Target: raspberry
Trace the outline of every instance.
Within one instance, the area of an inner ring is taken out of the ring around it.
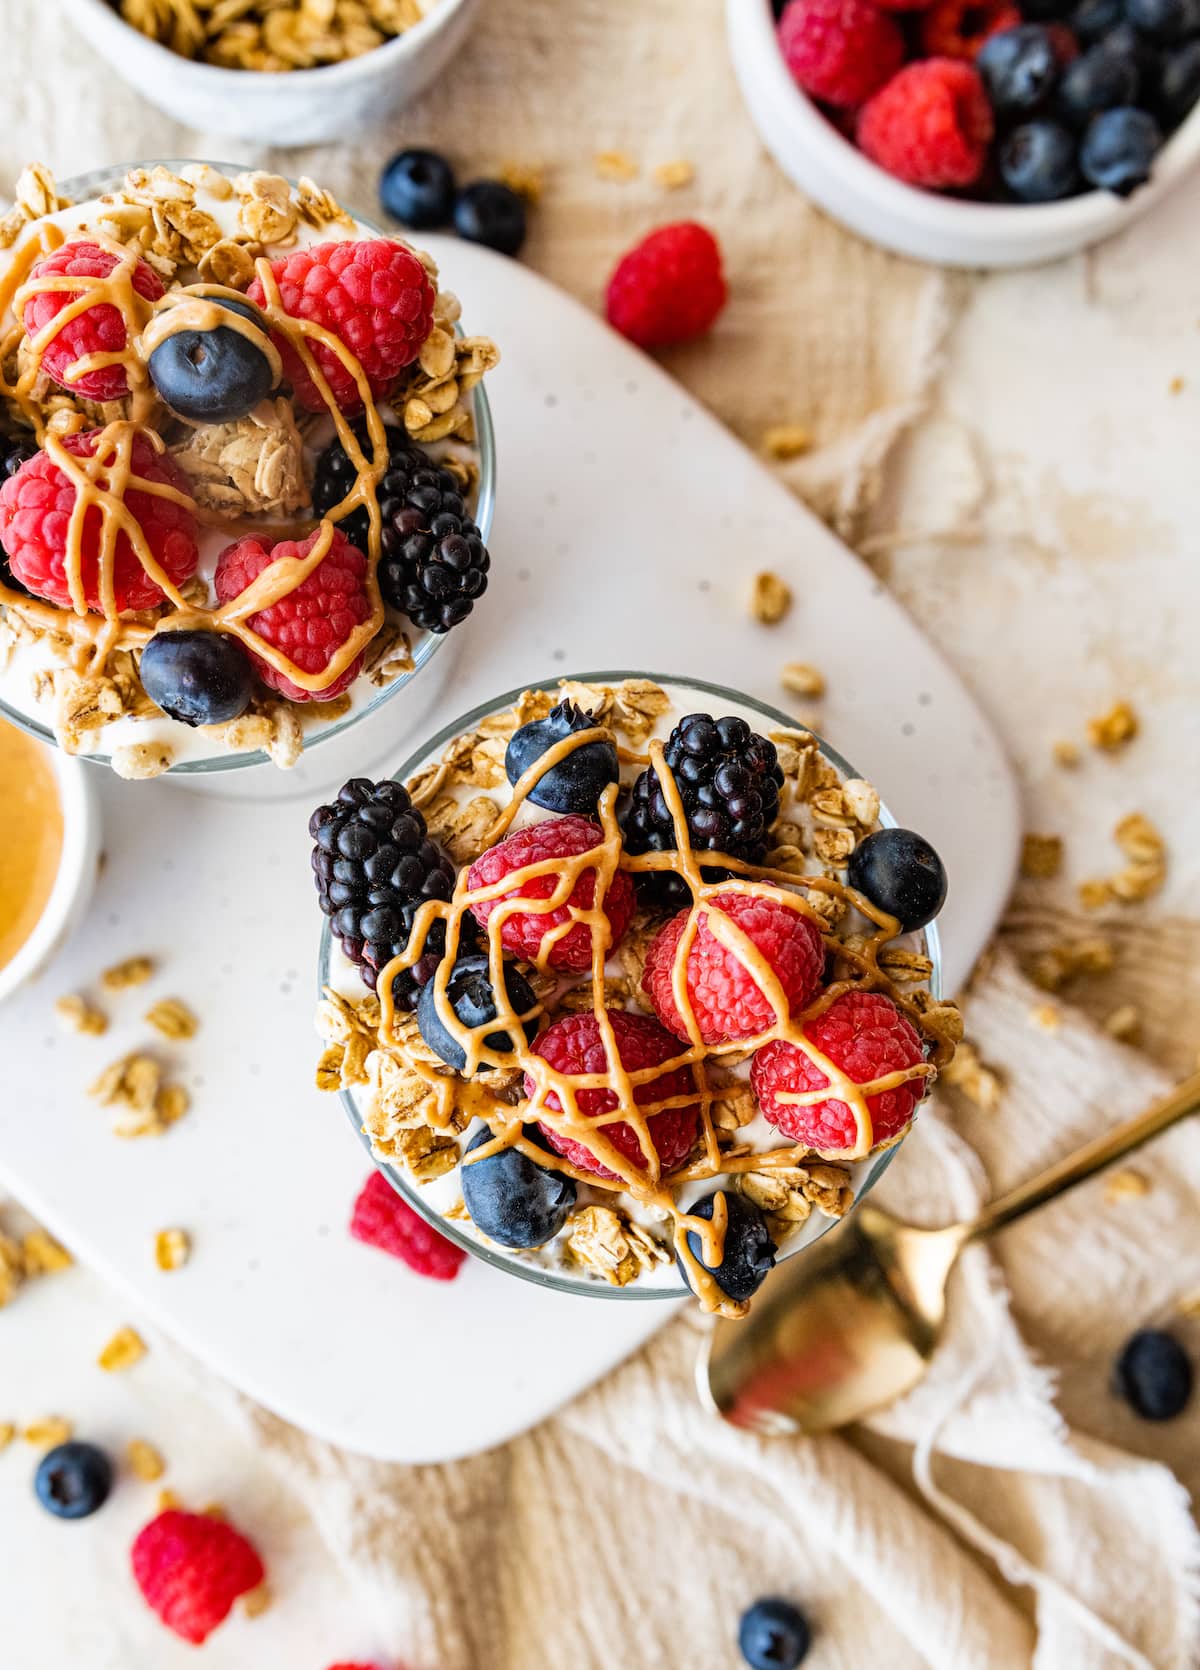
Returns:
[[[417,1274],[441,1281],[453,1281],[466,1257],[465,1251],[441,1234],[402,1199],[379,1171],[373,1171],[355,1200],[350,1226],[351,1237],[399,1259]]]
[[[994,128],[993,117],[982,80],[973,66],[944,56],[908,64],[860,112],[856,140],[864,153],[886,171],[911,185],[931,188],[964,187],[974,183],[983,173]]]
[[[612,1070],[596,1016],[589,1012],[561,1016],[538,1039],[533,1052],[547,1061],[556,1072],[566,1075],[610,1075]],[[680,1043],[648,1016],[618,1010],[607,1010],[621,1064],[630,1073],[660,1064],[682,1053]],[[695,1141],[699,1107],[692,1102],[648,1116],[649,1137],[658,1157],[661,1174],[667,1174],[684,1164]],[[657,1103],[695,1091],[695,1082],[691,1067],[685,1065],[634,1086],[633,1099],[639,1105]],[[579,1169],[610,1180],[616,1177],[587,1146],[542,1124],[541,1129],[554,1149]],[[628,1123],[616,1122],[603,1126],[604,1137],[643,1172],[647,1162],[636,1132]],[[618,1095],[614,1090],[591,1088],[576,1091],[578,1110],[586,1118],[596,1118],[618,1107]],[[561,1111],[560,1099],[551,1091],[544,1104],[550,1112]],[[526,1074],[525,1093],[531,1097],[537,1088],[534,1079]]]
[[[720,248],[712,234],[695,222],[679,222],[656,229],[622,257],[609,280],[606,295],[606,313],[611,326],[642,348],[670,345],[697,337],[711,328],[725,305],[728,293],[723,274]]]
[[[925,55],[973,61],[986,41],[995,34],[1019,26],[1022,21],[1021,11],[1009,0],[934,0],[934,4],[921,16],[921,37]]]
[[[62,327],[47,344],[42,359],[43,368],[56,384],[76,395],[98,403],[120,399],[129,392],[125,368],[118,364],[101,367],[70,381],[68,374],[72,366],[87,355],[123,352],[128,342],[126,324],[120,309],[109,302],[96,302]],[[86,240],[68,242],[32,267],[30,281],[55,276],[104,279],[118,266],[118,256]],[[23,303],[22,321],[29,338],[34,338],[69,304],[77,300],[80,292],[66,288],[35,293]],[[165,293],[159,278],[147,264],[139,260],[133,272],[133,289],[148,302],[156,302]]]
[[[587,818],[572,815],[544,820],[514,833],[481,855],[470,868],[467,887],[472,891],[493,885],[515,870],[557,859],[566,859],[599,847],[604,837],[600,826]],[[572,921],[572,912],[589,909],[595,902],[596,870],[584,868],[567,900],[549,912],[513,912],[502,922],[501,943],[508,955],[533,962],[539,961],[545,936]],[[584,972],[592,966],[592,934],[588,923],[578,922],[551,944],[546,961],[551,969]],[[609,954],[618,946],[629,924],[634,908],[634,889],[627,875],[616,872],[602,906],[610,928]],[[503,899],[546,900],[553,895],[561,877],[552,873],[523,879],[506,894],[471,905],[473,915],[483,926]]]
[[[368,559],[336,529],[328,553],[302,584],[278,602],[247,617],[245,624],[284,654],[306,673],[317,674],[326,666],[336,650],[371,613],[365,586]],[[213,578],[218,599],[223,604],[240,595],[264,568],[277,561],[303,559],[320,536],[320,528],[302,542],[282,541],[268,548],[255,537],[247,537],[223,549]],[[362,667],[362,655],[357,656],[340,676],[321,690],[304,690],[256,654],[251,656],[259,676],[267,686],[296,703],[331,699],[350,687]]]
[[[358,360],[375,400],[388,395],[403,369],[414,361],[432,326],[435,289],[418,258],[398,241],[380,238],[353,242],[329,243],[294,252],[271,263],[283,307],[290,316],[312,322],[335,334]],[[340,409],[349,415],[363,409],[357,381],[331,348],[309,339],[309,347]],[[275,336],[285,372],[301,405],[312,411],[323,411],[326,404],[296,351],[282,335]],[[248,286],[248,299],[261,305],[267,298],[257,278]]]
[[[0,489],[0,545],[7,552],[13,573],[29,591],[63,608],[72,608],[65,563],[69,524],[76,500],[76,486],[45,452],[38,452],[15,472]],[[133,487],[124,494],[124,507],[139,523],[152,556],[177,587],[195,572],[198,556],[196,522],[188,507]],[[115,601],[118,611],[149,609],[164,600],[162,591],[145,571],[125,530],[116,538],[113,569]],[[170,455],[156,451],[149,440],[139,434],[134,437],[131,458],[136,477],[187,492],[188,480]],[[88,609],[101,612],[98,565],[103,532],[103,514],[94,506],[84,516],[81,537],[83,586]],[[61,444],[75,457],[93,457],[100,431],[91,431],[64,438]]]
[[[769,1029],[776,1020],[775,1010],[749,968],[709,930],[710,917],[718,913],[731,921],[767,960],[782,983],[791,1016],[808,1002],[820,983],[824,965],[824,945],[819,931],[809,918],[771,897],[732,892],[719,894],[696,908],[700,919],[687,958],[687,995],[704,1043],[712,1045],[755,1036]],[[678,945],[693,912],[685,910],[665,924],[649,948],[641,984],[662,1024],[681,1039],[687,1039],[687,1029],[674,1001],[673,974]]]
[[[803,91],[832,105],[853,107],[862,104],[900,68],[905,56],[904,40],[897,22],[867,0],[791,0],[779,25],[779,45],[791,75]]]
[[[847,991],[802,1030],[815,1048],[860,1086],[923,1061],[922,1042],[916,1030],[891,999],[877,992]],[[791,1140],[821,1152],[834,1152],[856,1146],[857,1130],[853,1109],[835,1097],[806,1105],[778,1100],[780,1093],[808,1093],[828,1086],[828,1076],[802,1048],[781,1039],[766,1044],[751,1058],[751,1086],[767,1121]],[[924,1079],[915,1079],[866,1099],[873,1126],[872,1146],[886,1141],[904,1130],[923,1091]]]
[[[159,1514],[142,1529],[132,1545],[131,1560],[134,1578],[148,1604],[166,1626],[190,1643],[199,1645],[224,1620],[238,1596],[260,1586],[265,1576],[263,1564],[253,1545],[229,1523],[211,1516],[170,1509]]]

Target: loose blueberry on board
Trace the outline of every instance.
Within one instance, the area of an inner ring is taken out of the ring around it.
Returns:
[[[515,1249],[528,1249],[543,1245],[561,1230],[576,1201],[577,1187],[571,1178],[550,1168],[542,1168],[516,1148],[507,1148],[481,1160],[461,1166],[460,1175],[464,1203],[477,1228],[498,1244]],[[491,1140],[493,1134],[485,1125],[468,1144],[467,1154]]]
[[[1065,127],[1054,121],[1039,119],[1019,126],[1006,136],[1001,146],[998,162],[1001,177],[1011,193],[1021,201],[1030,203],[1056,201],[1074,194],[1081,187],[1077,140]]]
[[[808,1653],[811,1642],[811,1630],[804,1613],[791,1602],[782,1597],[772,1596],[759,1599],[743,1614],[739,1624],[738,1647],[750,1670],[796,1670]]]
[[[1085,133],[1080,153],[1080,165],[1085,178],[1094,186],[1111,191],[1119,196],[1127,196],[1149,179],[1154,160],[1162,146],[1164,138],[1161,128],[1149,113],[1138,108],[1126,106],[1105,111],[1094,119]]]
[[[1157,42],[1168,45],[1177,43],[1200,32],[1200,0],[1124,0],[1124,17],[1142,34]]]
[[[1085,128],[1094,116],[1105,110],[1132,103],[1137,96],[1140,77],[1136,62],[1130,57],[1111,48],[1111,37],[1085,52],[1064,69],[1055,102],[1056,110],[1066,122],[1079,129]]]
[[[986,40],[976,60],[976,66],[983,79],[992,108],[1000,118],[1019,118],[1032,114],[1047,102],[1059,76],[1059,61],[1050,31],[1036,24],[1028,23],[1000,32]]]
[[[575,749],[543,773],[529,793],[530,802],[555,813],[593,813],[604,789],[619,778],[619,759],[613,742],[600,740]],[[529,768],[566,737],[596,727],[599,721],[570,701],[559,702],[545,718],[528,722],[515,732],[506,749],[505,770],[509,783],[515,785]]]
[[[447,996],[456,1017],[464,1027],[472,1030],[496,1019],[497,1009],[490,977],[489,958],[483,953],[459,958],[447,984]],[[466,1054],[460,1043],[445,1027],[437,1009],[434,980],[430,980],[422,989],[417,1006],[418,1029],[426,1045],[447,1065],[460,1073],[466,1065]],[[504,985],[510,1006],[517,1015],[526,1014],[536,1006],[536,999],[527,981],[511,964],[505,964]],[[498,1053],[512,1054],[517,1046],[508,1029],[501,1029],[484,1035],[485,1047]],[[527,1041],[532,1042],[537,1030],[536,1019],[530,1019],[521,1027]],[[481,1062],[478,1072],[490,1071],[488,1064]]]
[[[110,1492],[113,1480],[113,1468],[108,1456],[96,1446],[86,1442],[75,1440],[56,1446],[42,1458],[35,1473],[34,1486],[38,1500],[52,1515],[73,1521],[87,1517],[102,1507]]]
[[[1154,95],[1155,108],[1165,128],[1171,130],[1178,126],[1190,113],[1200,99],[1200,40],[1194,40],[1164,57]]]
[[[165,338],[150,354],[147,370],[161,399],[178,416],[200,422],[230,422],[247,414],[272,391],[276,381],[269,361],[260,347],[232,325],[220,325],[210,330],[181,330]],[[211,298],[223,310],[262,324],[262,315],[250,303]]]
[[[525,203],[517,193],[499,181],[483,180],[468,185],[459,193],[454,210],[454,225],[461,237],[510,256],[516,255],[524,243],[527,227]]]
[[[414,148],[399,153],[392,157],[382,172],[379,189],[380,201],[387,214],[411,229],[431,229],[447,225],[452,218],[457,188],[453,171],[449,163],[441,154],[431,150]]]
[[[1193,1387],[1194,1375],[1192,1363],[1180,1343],[1170,1334],[1162,1330],[1146,1329],[1137,1332],[1129,1339],[1116,1360],[1114,1374],[1116,1389],[1137,1415],[1148,1420],[1159,1421],[1171,1419],[1180,1414],[1189,1402]]]
[[[940,911],[947,895],[947,878],[941,859],[929,842],[911,830],[892,828],[879,830],[865,838],[852,853],[847,866],[848,884],[862,894],[878,909],[898,919],[904,932],[914,931],[927,925]]]
[[[254,692],[254,674],[248,657],[240,642],[228,633],[205,629],[158,631],[143,649],[139,672],[147,696],[170,717],[190,727],[222,724],[243,714]]]
[[[712,1219],[716,1199],[722,1194],[726,1202],[727,1224],[721,1263],[714,1268],[706,1264],[702,1241],[696,1232],[688,1232],[687,1243],[690,1252],[702,1267],[709,1270],[718,1287],[735,1302],[749,1300],[775,1265],[775,1247],[762,1212],[743,1195],[724,1190],[719,1190],[687,1209],[690,1215],[707,1220]],[[690,1271],[683,1259],[678,1259],[679,1266],[689,1288],[692,1284]]]

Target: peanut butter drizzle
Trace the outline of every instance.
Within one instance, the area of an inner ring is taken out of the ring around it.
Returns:
[[[878,966],[879,951],[900,933],[900,925],[855,890],[828,876],[799,876],[706,851],[699,859],[692,846],[683,803],[660,741],[651,741],[648,758],[659,779],[675,828],[675,851],[626,855],[615,813],[619,784],[609,784],[598,803],[601,842],[587,852],[527,864],[489,885],[469,889],[464,865],[450,901],[427,901],[416,914],[407,947],[378,974],[381,1044],[396,1045],[392,980],[419,960],[435,922],[445,923],[446,949],[433,980],[438,1018],[466,1055],[461,1077],[417,1061],[409,1063],[435,1094],[431,1125],[448,1129],[456,1112],[482,1117],[494,1135],[461,1162],[466,1165],[513,1146],[537,1164],[599,1189],[626,1193],[672,1219],[674,1248],[704,1309],[735,1318],[749,1307],[727,1297],[707,1267],[720,1265],[729,1213],[720,1192],[710,1222],[680,1208],[673,1190],[681,1182],[798,1163],[812,1151],[801,1144],[735,1158],[722,1157],[710,1109],[724,1090],[709,1083],[705,1058],[750,1051],[779,1038],[802,1050],[827,1077],[825,1088],[777,1098],[800,1106],[834,1097],[852,1109],[858,1141],[829,1158],[861,1160],[874,1146],[868,1098],[936,1074],[944,1046],[934,1038],[933,1058],[860,1086],[813,1044],[806,1027],[849,990],[884,990],[923,1034],[921,1014]],[[677,946],[672,978],[673,998],[688,1035],[688,1046],[658,1065],[630,1071],[621,1064],[605,1000],[605,970],[612,937],[603,905],[618,869],[631,873],[668,870],[682,878],[693,895],[692,913]],[[513,914],[547,915],[565,906],[584,872],[595,872],[592,906],[570,906],[570,921],[543,936],[536,967],[547,973],[552,945],[579,922],[591,933],[593,1010],[609,1064],[605,1073],[570,1075],[558,1072],[527,1044],[522,1025],[544,1014],[543,1003],[519,1015],[512,1008],[503,979],[502,925]],[[712,900],[728,892],[769,898],[814,921],[828,950],[849,968],[804,1009],[791,1017],[786,991],[767,958]],[[707,928],[750,973],[775,1014],[773,1024],[756,1037],[705,1046],[686,986],[687,959],[702,915]],[[465,1027],[451,1008],[447,989],[458,951],[463,920],[472,905],[498,900],[486,927],[495,1018],[474,1028]],[[664,1180],[647,1121],[669,1107],[698,1106],[700,1131],[699,1154]],[[538,779],[577,748],[614,739],[607,727],[597,726],[562,738],[523,773],[491,832],[489,846],[504,837]],[[826,929],[817,912],[796,889],[831,894],[852,904],[876,929],[861,948],[847,946]],[[530,1142],[522,1126],[536,1122],[585,1145],[614,1176],[601,1178]],[[513,1107],[472,1077],[480,1067],[523,1068],[533,1092]],[[692,1069],[696,1090],[638,1105],[633,1090],[685,1066]],[[613,1145],[604,1127],[623,1122],[635,1131],[644,1164],[640,1168]],[[578,1093],[592,1088],[614,1092],[616,1107],[595,1117],[580,1113]],[[504,896],[545,875],[556,879],[552,893],[544,899]],[[484,1041],[493,1032],[508,1032],[514,1052],[495,1052]],[[706,884],[700,863],[736,872],[732,879]],[[704,1262],[688,1246],[689,1234],[698,1238]]]
[[[254,263],[265,297],[258,310],[266,325],[221,307],[221,301],[246,301],[242,292],[212,283],[168,290],[155,302],[140,295],[133,284],[141,254],[98,231],[86,231],[86,240],[114,256],[115,266],[103,277],[52,275],[29,279],[35,262],[68,240],[57,224],[46,222],[31,228],[0,284],[0,316],[10,307],[19,323],[0,346],[4,361],[26,335],[20,319],[27,299],[41,292],[67,293],[73,298],[28,342],[29,364],[11,385],[0,370],[0,394],[17,404],[33,427],[39,444],[76,488],[63,565],[73,606],[70,612],[0,585],[0,602],[42,630],[67,634],[77,642],[76,667],[101,671],[113,649],[142,649],[156,631],[194,628],[227,631],[301,690],[318,693],[342,676],[381,628],[386,614],[376,577],[383,544],[377,488],[387,467],[387,433],[360,362],[332,331],[287,313],[267,258]],[[200,523],[272,537],[304,536],[304,528],[271,528],[251,520],[238,525],[201,508],[190,494],[135,474],[132,458],[135,440],[140,434],[161,454],[166,445],[151,423],[161,408],[147,370],[150,354],[173,334],[219,326],[235,329],[264,353],[278,385],[283,364],[273,336],[283,336],[298,355],[333,419],[337,436],[356,472],[352,490],[317,525],[319,534],[307,557],[274,561],[242,594],[217,608],[187,602],[153,556],[140,524],[124,502],[132,490],[179,503]],[[305,582],[331,548],[335,525],[361,506],[369,522],[366,585],[369,613],[317,673],[308,672],[250,627],[248,617],[279,603]],[[64,373],[68,385],[101,368],[120,366],[125,372],[130,417],[113,421],[97,434],[92,457],[76,456],[64,446],[64,438],[87,429],[86,418],[72,413],[47,425],[33,396],[47,348],[71,320],[98,303],[116,306],[125,324],[126,346],[118,351],[84,355]],[[124,532],[143,570],[162,592],[170,611],[155,626],[120,618],[114,580],[117,541]],[[370,458],[345,418],[312,352],[311,342],[330,350],[353,377],[362,402],[370,445]],[[97,570],[98,613],[88,610],[84,574],[84,528],[93,509],[101,516]]]

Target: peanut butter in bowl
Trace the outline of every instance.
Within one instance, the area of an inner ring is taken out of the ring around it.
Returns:
[[[5,811],[0,823],[0,975],[30,938],[44,912],[53,891],[63,851],[63,813],[54,770],[45,749],[22,731],[0,720],[0,781]]]

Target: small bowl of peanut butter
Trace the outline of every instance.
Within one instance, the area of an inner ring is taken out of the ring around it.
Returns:
[[[87,766],[43,744],[15,726],[0,719],[0,891],[0,1002],[40,971],[78,921],[86,907],[95,882],[100,843],[100,818]]]

